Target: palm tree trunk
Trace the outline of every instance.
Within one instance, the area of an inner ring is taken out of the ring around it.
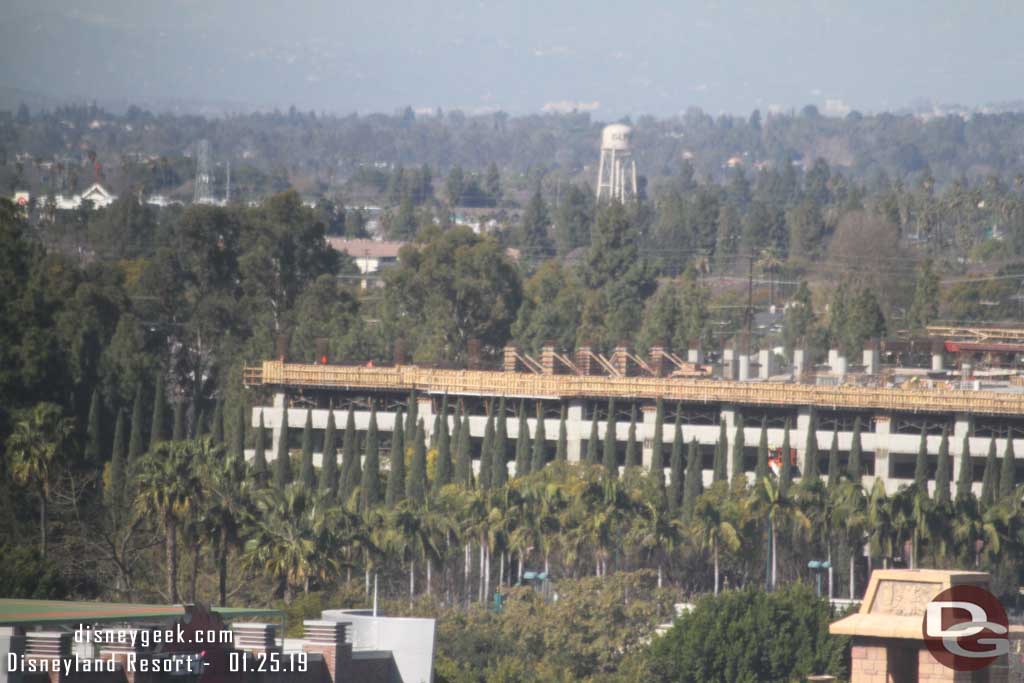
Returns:
[[[483,533],[481,533],[481,540],[479,546],[479,581],[478,602],[483,603],[486,596],[484,582],[485,584],[485,549],[486,545]]]
[[[518,556],[518,573],[517,578],[519,583],[521,584],[523,575],[524,568],[524,564],[523,553],[519,551]]]
[[[712,542],[714,569],[714,595],[717,596],[719,592],[719,557],[717,539],[713,539]]]
[[[485,546],[486,551],[485,554],[484,588],[484,604],[489,599],[490,591],[490,577],[491,571],[490,554],[490,550],[489,546]]]
[[[197,584],[198,574],[198,570],[200,562],[200,553],[201,545],[196,538],[192,548],[192,563],[190,577],[190,597],[189,599],[192,604],[196,603]]]
[[[465,599],[467,607],[471,600],[470,583],[471,561],[471,546],[469,542],[466,542],[464,546],[464,580],[463,591],[465,595]]]
[[[47,496],[44,491],[40,491],[40,548],[41,558],[45,560],[47,555],[48,539],[47,526],[48,513],[47,509],[48,505]]]
[[[772,563],[771,565],[772,579],[771,583],[773,592],[776,588],[777,584],[777,547],[775,523],[774,519],[772,519],[770,524],[771,536],[771,545]]]
[[[365,580],[365,595],[368,599],[370,595],[370,569],[368,564],[364,568]]]
[[[220,606],[226,606],[226,596],[228,541],[228,534],[226,526],[222,525],[220,531],[220,538],[218,551],[218,594]]]
[[[432,582],[432,560],[428,557],[425,558],[426,568],[426,585],[425,592],[427,596],[431,596]]]
[[[828,595],[830,601],[833,597],[833,574],[831,550],[831,545],[827,543],[827,558],[829,567],[828,570]]]
[[[504,585],[505,579],[505,553],[503,550],[500,555],[499,579],[498,586]]]
[[[410,606],[412,606],[415,588],[415,561],[411,559],[409,566],[409,598]]]
[[[659,589],[663,587],[663,568],[661,562],[658,562],[657,571],[657,585]]]
[[[173,515],[169,509],[164,512],[165,538],[165,557],[167,565],[167,590],[168,598],[172,604],[176,604],[180,601],[177,589],[177,558],[176,535],[176,525]]]
[[[855,599],[855,552],[851,548],[849,563],[849,598],[851,601]]]

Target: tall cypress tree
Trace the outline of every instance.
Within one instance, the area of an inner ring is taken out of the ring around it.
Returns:
[[[136,392],[132,412],[131,436],[128,445],[128,462],[133,463],[137,462],[144,452],[146,447],[143,435],[143,403],[141,385]]]
[[[333,408],[328,413],[328,419],[324,434],[321,464],[318,485],[319,491],[327,496],[329,500],[333,502],[337,500],[338,490],[338,471],[336,437],[336,422]]]
[[[515,477],[519,478],[528,474],[530,470],[530,439],[526,414],[525,402],[521,400],[518,410],[518,430],[516,443],[515,460]]]
[[[174,402],[173,413],[172,440],[179,441],[186,439],[186,418],[184,401],[179,400]]]
[[[863,468],[862,463],[861,424],[859,415],[854,420],[854,428],[851,441],[851,447],[847,467],[847,475],[851,481],[859,486],[862,485]]]
[[[763,417],[760,432],[755,470],[756,485],[760,486],[763,479],[769,476],[769,452],[767,436],[767,426],[766,419]]]
[[[922,430],[919,447],[915,462],[914,479],[914,485],[917,491],[927,496],[928,492],[927,481],[928,483],[928,468],[927,437],[926,432]]]
[[[282,409],[282,422],[279,431],[279,435],[276,452],[276,459],[274,465],[274,485],[276,489],[283,491],[286,486],[292,481],[291,466],[288,443],[289,443],[288,436],[289,427],[288,422],[288,408]]]
[[[728,449],[727,426],[725,420],[720,423],[719,437],[715,447],[713,462],[713,482],[728,481]]]
[[[385,498],[386,505],[391,508],[405,498],[405,445],[403,419],[401,408],[400,407],[395,416],[390,458],[390,467]]]
[[[817,425],[815,412],[812,407],[810,412],[805,449],[805,470],[802,474],[804,480],[820,480],[820,470],[818,460],[819,457],[817,435]]]
[[[443,394],[440,409],[434,416],[433,428],[430,436],[429,445],[431,449],[437,448],[440,435],[441,427],[442,423],[447,424],[448,407],[447,400],[447,394]],[[450,440],[450,431],[449,438]]]
[[[118,411],[115,426],[113,444],[103,495],[104,503],[113,516],[115,524],[122,522],[121,515],[123,511],[127,476],[124,415],[123,411]]]
[[[435,494],[440,492],[442,487],[450,483],[452,474],[451,442],[447,412],[439,415],[438,431],[436,442],[437,449],[434,472],[433,489]],[[443,405],[446,411],[446,401],[443,401]]]
[[[408,413],[404,428],[404,433],[409,441],[415,438],[416,425],[419,419],[418,414],[418,400],[415,390],[411,390],[408,400]]]
[[[505,486],[508,480],[507,458],[508,452],[508,443],[507,420],[504,398],[499,401],[499,411],[496,428],[492,458],[491,482],[492,488],[499,489]]]
[[[362,471],[362,476],[360,488],[360,508],[364,514],[378,506],[381,501],[381,489],[379,451],[379,436],[375,404],[371,409],[371,414],[366,438],[365,455]]]
[[[945,428],[943,431],[939,449],[935,478],[935,491],[934,498],[936,503],[943,504],[949,503],[951,498],[950,494],[951,472],[952,465],[950,460],[948,432]]]
[[[559,462],[567,462],[567,422],[566,406],[563,404],[560,411],[560,416],[559,429],[557,437],[555,460]]]
[[[790,424],[787,417],[784,429],[783,441],[781,451],[781,463],[779,481],[779,485],[780,495],[785,495],[788,491],[791,484],[793,476],[792,471],[790,433]]]
[[[163,373],[158,371],[157,376],[154,397],[154,405],[150,432],[149,447],[151,451],[156,443],[167,440],[166,417],[167,406],[166,405],[166,396],[164,384]]]
[[[537,472],[543,469],[546,464],[546,433],[543,414],[538,415],[533,441],[532,456],[530,467],[530,472]]]
[[[300,480],[307,491],[313,491],[315,486],[315,478],[313,460],[313,440],[312,417],[311,410],[307,409],[307,414],[302,435],[302,454],[300,476]]]
[[[354,414],[354,409],[350,407],[347,417],[345,432],[343,437],[342,456],[342,462],[339,479],[339,501],[343,506],[347,504],[356,486],[358,481],[355,477],[356,468],[355,461],[359,458],[356,429]]]
[[[744,477],[745,431],[745,425],[743,416],[741,412],[736,412],[736,434],[733,446],[732,481],[736,481]]]
[[[456,402],[456,409],[452,423],[452,428],[450,434],[450,441],[451,445],[453,469],[452,474],[453,482],[455,478],[454,472],[457,461],[459,437],[459,433],[462,425],[462,407],[461,402]]]
[[[652,453],[650,465],[651,472],[660,478],[663,486],[664,484],[664,437],[663,433],[664,427],[664,408],[662,398],[659,396],[656,400],[655,412],[654,431],[652,441]]]
[[[614,478],[618,477],[618,465],[616,441],[616,422],[614,399],[609,399],[608,408],[608,414],[606,424],[606,429],[603,446],[603,465],[607,476]]]
[[[464,414],[458,432],[458,440],[456,449],[455,472],[455,483],[464,488],[471,488],[473,479],[472,468],[470,424],[468,414]]]
[[[595,409],[591,422],[591,427],[587,445],[586,458],[586,463],[590,465],[594,465],[598,464],[599,460],[598,452],[599,436],[597,420],[597,414]]]
[[[265,429],[262,409],[259,418],[258,427],[255,433],[254,456],[252,464],[252,476],[256,483],[257,487],[261,488],[265,486],[268,480],[268,467],[265,454]]]
[[[479,468],[477,485],[480,490],[484,491],[489,490],[492,484],[492,470],[495,433],[495,408],[493,400],[489,400],[487,406],[488,417],[486,422],[484,435],[479,456]]]
[[[968,431],[964,436],[961,447],[961,455],[956,487],[956,499],[958,503],[966,500],[971,497],[972,493],[973,468],[971,463],[970,442],[970,432]]]
[[[1001,470],[999,480],[999,498],[1002,500],[1009,498],[1014,492],[1016,485],[1016,476],[1015,457],[1013,441],[1013,433],[1012,428],[1008,428],[1007,432],[1006,445],[1003,456]]]
[[[673,437],[670,460],[670,476],[668,496],[669,513],[674,516],[681,505],[682,499],[684,476],[683,449],[683,437],[681,428],[680,411],[677,410],[673,431]]]
[[[422,419],[418,419],[413,445],[413,455],[408,475],[406,493],[407,498],[417,505],[424,504],[427,484],[425,431]]]
[[[832,488],[838,485],[841,476],[838,443],[838,438],[837,429],[833,429],[833,436],[829,453],[828,468],[828,487]]]
[[[684,482],[684,492],[682,510],[685,517],[691,516],[697,499],[702,492],[703,487],[702,476],[702,470],[698,445],[694,437],[689,444],[686,472]]]
[[[995,437],[991,437],[990,443],[984,471],[982,487],[981,503],[985,507],[989,506],[996,501],[1000,487],[999,480],[1000,478],[999,465],[996,448]]]
[[[211,437],[214,443],[222,445],[225,443],[224,416],[223,403],[220,399],[216,403],[211,425]]]
[[[86,440],[83,455],[86,463],[95,466],[102,462],[101,452],[102,448],[101,427],[101,403],[98,390],[94,389],[91,396],[87,423]]]
[[[236,461],[237,465],[245,465],[245,441],[246,411],[244,403],[240,401],[235,432],[233,436],[231,454]]]
[[[637,412],[635,402],[631,408],[630,423],[628,431],[625,458],[625,466],[627,471],[631,471],[640,467],[641,463],[641,459],[636,437],[637,423]]]

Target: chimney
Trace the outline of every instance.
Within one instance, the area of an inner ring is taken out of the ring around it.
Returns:
[[[575,363],[581,375],[587,376],[592,374],[592,350],[590,346],[582,346],[577,349],[576,354]]]
[[[554,345],[549,343],[544,345],[541,350],[541,363],[543,374],[550,375],[555,374],[555,350]]]
[[[793,348],[793,380],[798,382],[802,381],[805,367],[805,350],[801,348]]]
[[[509,345],[504,347],[503,362],[503,370],[506,372],[518,372],[520,369],[520,365],[518,357],[519,353],[519,347],[514,345]]]
[[[759,378],[763,380],[768,380],[772,376],[774,369],[774,355],[772,349],[766,349],[768,348],[759,350]]]
[[[880,353],[877,339],[871,339],[866,342],[863,351],[863,364],[865,369],[865,373],[869,375],[875,375],[879,373],[880,359]]]
[[[304,628],[304,638],[303,651],[307,653],[317,653],[322,655],[330,676],[330,680],[336,683],[341,683],[340,673],[347,669],[352,657],[352,644],[347,641],[347,631],[351,626],[349,622],[313,620],[305,620],[303,624]]]
[[[649,358],[648,363],[652,370],[655,377],[664,377],[664,355],[665,351],[663,346],[652,346],[649,351]]]
[[[934,340],[932,344],[931,353],[931,370],[934,372],[944,372],[944,343],[940,340]]]

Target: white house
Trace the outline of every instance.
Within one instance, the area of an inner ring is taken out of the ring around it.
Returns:
[[[83,202],[87,200],[92,202],[92,209],[106,208],[118,198],[111,194],[98,183],[95,183],[80,194],[65,196],[61,194],[57,194],[54,198],[54,205],[57,210],[74,210],[80,208]]]

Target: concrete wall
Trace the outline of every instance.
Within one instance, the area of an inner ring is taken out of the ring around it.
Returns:
[[[342,621],[350,623],[354,661],[361,661],[357,657],[361,651],[369,662],[371,658],[366,653],[378,650],[390,650],[399,678],[395,683],[431,683],[434,648],[435,620],[431,619],[373,616],[371,612],[364,610],[323,610],[321,618],[326,621]]]

